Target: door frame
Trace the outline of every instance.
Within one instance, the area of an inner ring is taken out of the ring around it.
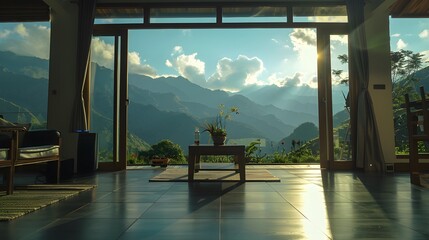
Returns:
[[[332,110],[331,62],[330,45],[330,35],[349,35],[349,28],[347,23],[326,24],[314,23],[306,24],[288,23],[283,26],[279,26],[272,24],[263,24],[265,28],[275,27],[288,28],[298,27],[307,28],[315,28],[317,33],[317,50],[318,58],[317,63],[318,91],[319,125],[320,163],[320,167],[329,170],[350,170],[355,169],[355,164],[354,153],[351,161],[334,161],[333,127]],[[128,120],[128,83],[127,68],[127,60],[128,38],[128,29],[159,29],[196,28],[192,25],[182,24],[159,24],[155,26],[148,24],[135,25],[127,24],[109,25],[111,24],[101,24],[94,27],[94,36],[121,36],[121,75],[119,101],[119,119],[118,127],[120,133],[118,147],[120,163],[119,169],[126,169],[127,161],[127,140],[126,136]],[[201,24],[200,29],[203,25],[207,28],[221,28],[217,25],[207,24]],[[244,28],[256,28],[251,24],[242,24],[237,27]],[[232,25],[226,25],[224,26],[235,27]],[[349,66],[349,72],[352,67]]]
[[[318,91],[319,113],[319,131],[320,153],[320,167],[329,170],[351,170],[355,168],[355,159],[353,158],[349,161],[335,161],[334,156],[334,144],[332,100],[332,80],[331,53],[330,49],[331,45],[330,38],[331,35],[349,35],[349,30],[346,28],[319,27],[317,30],[317,50],[318,58],[317,63],[318,71]],[[349,64],[349,73],[351,68]],[[351,85],[349,84],[349,89]]]
[[[113,96],[114,100],[113,137],[113,157],[112,162],[102,162],[98,163],[99,170],[104,171],[116,171],[125,170],[127,166],[127,142],[128,120],[128,40],[128,29],[118,30],[119,29],[111,30],[99,30],[95,28],[93,33],[93,37],[101,36],[108,37],[110,36],[115,38],[114,49],[114,92]]]

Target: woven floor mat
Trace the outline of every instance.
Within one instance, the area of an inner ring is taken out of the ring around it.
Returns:
[[[58,202],[76,195],[83,191],[89,190],[94,188],[94,185],[30,185],[24,186],[16,187],[12,195],[8,195],[4,192],[0,192],[0,221],[5,221],[12,220],[21,216]]]

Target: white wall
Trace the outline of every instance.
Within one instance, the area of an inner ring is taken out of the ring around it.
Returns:
[[[76,64],[77,18],[78,10],[77,5],[68,1],[45,0],[51,7],[51,34],[49,87],[48,104],[48,128],[56,129],[60,131],[63,137],[62,148],[62,159],[75,159],[76,151],[76,134],[71,132],[71,122],[73,111],[73,101],[75,93]]]
[[[367,7],[366,9],[366,22],[365,27],[366,29],[369,54],[369,71],[370,75],[369,84],[369,90],[373,101],[374,107],[384,158],[386,163],[391,163],[396,161],[395,151],[394,136],[393,111],[392,98],[392,92],[390,52],[390,42],[389,19],[389,15],[387,9],[388,5],[380,6],[373,11]],[[374,84],[384,85],[386,89],[380,90],[374,89]]]

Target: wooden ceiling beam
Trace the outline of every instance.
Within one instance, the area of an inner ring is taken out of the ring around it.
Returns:
[[[50,21],[50,9],[48,5],[42,0],[2,0],[0,7],[0,22],[15,22],[38,21]]]
[[[390,10],[391,12],[391,16],[395,18],[425,18],[429,17],[429,1],[425,0],[397,0],[395,4],[393,4]]]

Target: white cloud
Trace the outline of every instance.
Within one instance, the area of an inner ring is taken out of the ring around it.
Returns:
[[[348,44],[348,36],[346,35],[332,35],[331,40],[334,41],[339,42],[339,43],[344,45]]]
[[[300,86],[302,85],[302,81],[301,80],[303,76],[303,74],[299,73],[295,73],[295,75],[293,77],[287,76],[283,73],[274,73],[268,77],[268,82],[270,85],[274,84],[280,87],[289,86]]]
[[[313,76],[311,80],[309,81],[308,85],[312,88],[318,88],[318,81],[317,76]]]
[[[0,50],[5,51],[10,51],[15,53],[19,55],[28,56],[33,56],[44,59],[48,59],[50,50],[50,28],[44,26],[31,24],[24,24],[20,23],[12,30],[6,30],[0,31],[0,36],[1,40],[0,45]]]
[[[214,88],[221,88],[225,90],[234,91],[240,90],[243,86],[247,85],[256,84],[263,84],[257,79],[264,69],[263,62],[259,58],[255,57],[250,58],[243,55],[238,55],[237,59],[233,60],[229,58],[223,58],[217,62],[217,67],[216,72],[210,77],[208,81],[209,87]]]
[[[402,35],[398,33],[394,33],[396,34],[392,34],[391,37],[400,37]]]
[[[93,39],[92,44],[92,49],[91,47],[92,52],[91,55],[92,61],[97,63],[98,65],[103,66],[110,69],[113,69],[114,47],[112,44],[109,44],[98,38],[97,37]]]
[[[0,31],[0,39],[3,38],[4,38],[8,37],[11,33],[11,31],[7,29]]]
[[[186,78],[192,82],[202,85],[204,85],[206,81],[205,80],[205,63],[197,58],[197,52],[189,55],[183,54],[183,48],[180,46],[175,46],[171,55],[174,59],[166,60],[165,65],[174,69],[182,76]]]
[[[183,52],[183,48],[180,46],[175,46],[173,49],[173,51],[171,55],[173,56],[173,55],[182,53]]]
[[[135,52],[129,52],[128,55],[128,61],[130,64],[139,65],[140,65],[140,58],[139,53]]]
[[[293,45],[293,50],[297,52],[298,52],[298,61],[306,62],[308,64],[316,64],[317,60],[316,39],[316,33],[314,30],[310,29],[293,29],[293,31],[290,35],[290,38]],[[317,65],[313,65],[311,66],[315,66]]]
[[[408,44],[406,43],[401,39],[399,39],[396,44],[397,51],[398,50],[400,50],[406,48]]]
[[[425,50],[427,51],[423,51],[419,53],[423,55],[422,59],[422,63],[423,61],[424,65],[428,65],[429,59],[429,50]]]
[[[316,31],[312,29],[293,29],[289,36],[293,45],[293,49],[297,54],[296,59],[290,59],[288,64],[289,64],[291,68],[294,68],[296,72],[308,72],[312,69],[316,70],[317,62]],[[309,76],[305,76],[305,79],[308,79]]]
[[[138,74],[143,75],[151,76],[152,77],[156,77],[157,75],[156,71],[154,68],[147,64],[141,64],[141,60],[138,52],[129,52],[128,55],[129,68],[129,72]]]
[[[420,33],[419,32],[419,37],[422,38],[428,38],[429,36],[429,30],[426,29],[424,30]]]
[[[279,44],[279,41],[278,40],[273,38],[274,39],[271,39],[274,43]]]
[[[348,17],[346,16],[318,16],[314,17],[308,17],[309,21],[312,22],[325,23],[342,22],[344,23],[348,21]]]
[[[99,38],[94,38],[92,42],[92,49],[91,47],[92,53],[92,61],[96,62],[99,65],[113,70],[114,46],[105,42]],[[132,73],[154,77],[158,76],[155,69],[149,65],[141,63],[141,60],[138,52],[129,52],[128,54],[129,72]]]
[[[284,43],[280,40],[273,38],[271,40],[275,45],[279,45],[280,47],[288,49],[289,48],[291,47],[286,43]]]
[[[290,35],[290,38],[294,47],[293,49],[297,51],[299,51],[304,48],[306,48],[310,46],[316,46],[317,41],[316,40],[316,33],[314,30],[310,29],[300,29],[302,28],[297,29],[295,28]]]
[[[22,37],[28,37],[29,35],[29,34],[26,27],[25,28],[24,24],[20,23],[22,24],[18,24],[15,29],[16,33],[20,35]]]
[[[0,31],[0,50],[13,52],[19,55],[28,56],[32,56],[44,59],[49,59],[50,45],[50,28],[41,25],[25,24],[20,23],[12,30],[6,30]],[[94,38],[92,48],[92,60],[102,66],[113,69],[113,57],[114,48],[112,44],[108,44],[98,38]],[[131,52],[128,54],[129,66],[129,71],[132,73],[142,74],[154,77],[156,76],[156,70],[147,64],[142,64],[139,53],[135,52]]]
[[[199,77],[204,75],[205,71],[205,63],[197,58],[197,53],[194,53],[190,55],[181,54],[181,55],[177,57],[176,62],[179,72],[179,73],[185,77],[195,76],[195,75]]]

